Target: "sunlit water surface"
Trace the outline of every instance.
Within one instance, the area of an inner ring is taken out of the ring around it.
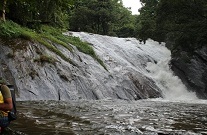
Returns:
[[[207,134],[207,101],[203,100],[185,102],[187,101],[172,102],[165,100],[153,99],[155,100],[144,100],[134,101],[114,100],[78,101],[62,102],[54,101],[22,102],[17,102],[18,114],[18,120],[12,122],[10,126],[14,134],[31,135],[135,135],[140,134],[147,135],[170,134],[182,135],[184,134],[188,135]]]

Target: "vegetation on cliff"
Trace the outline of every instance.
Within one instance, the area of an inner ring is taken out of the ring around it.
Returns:
[[[69,44],[71,44],[77,47],[78,50],[91,56],[96,60],[106,69],[105,65],[104,64],[98,57],[95,53],[93,49],[88,43],[84,42],[82,42],[79,38],[75,37],[71,37],[63,35],[61,30],[53,27],[47,26],[41,26],[41,31],[37,32],[31,29],[24,27],[21,26],[11,21],[0,22],[0,37],[7,40],[9,39],[16,38],[22,38],[28,40],[32,40],[40,43],[45,46],[52,51],[58,55],[63,59],[76,66],[76,65],[71,59],[66,57],[63,53],[50,43],[51,40],[52,42],[63,46],[72,52],[73,50],[72,46]]]

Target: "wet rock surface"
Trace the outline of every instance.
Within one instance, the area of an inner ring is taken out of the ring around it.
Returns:
[[[24,100],[67,100],[90,99],[103,99],[108,98],[117,99],[134,100],[148,98],[162,97],[162,92],[153,80],[147,75],[149,71],[145,68],[148,62],[156,63],[166,57],[170,57],[169,52],[164,46],[152,41],[148,41],[145,45],[133,38],[126,39],[82,33],[73,33],[75,37],[78,36],[83,40],[89,42],[94,49],[98,56],[104,63],[107,67],[108,71],[103,68],[99,63],[90,56],[79,52],[74,46],[74,53],[59,45],[54,44],[54,46],[60,50],[63,54],[74,61],[79,66],[75,66],[65,61],[42,45],[32,42],[19,39],[15,39],[10,41],[0,40],[0,52],[1,75],[7,79],[9,83],[15,85],[17,94],[17,100],[21,101]],[[53,63],[42,61],[38,61],[41,55],[46,55],[55,59],[55,63]]]

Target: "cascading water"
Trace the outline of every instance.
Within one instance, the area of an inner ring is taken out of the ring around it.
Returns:
[[[96,35],[97,34],[77,33],[73,33],[74,35],[79,37],[83,40],[92,44],[93,44],[94,48],[100,57],[105,60],[111,58],[111,60],[116,62],[117,65],[112,66],[110,72],[115,72],[118,68],[119,72],[126,67],[133,69],[148,77],[153,79],[162,91],[164,98],[168,100],[196,100],[197,98],[195,93],[189,92],[180,79],[176,75],[175,77],[173,73],[169,66],[169,62],[171,58],[171,52],[166,48],[164,43],[160,44],[156,42],[151,40],[147,40],[146,44],[142,44],[133,38],[128,38],[128,39],[112,37]],[[142,66],[146,64],[148,66]],[[140,55],[141,57],[136,57]]]
[[[174,75],[171,69],[170,70],[169,62],[171,59],[171,53],[166,49],[161,50],[164,51],[166,55],[161,60],[156,63],[148,62],[146,69],[150,72],[149,73],[150,77],[153,78],[153,79],[162,91],[163,93],[164,98],[168,100],[196,100],[198,99],[195,93],[193,92],[189,92],[186,87],[178,77]]]
[[[172,70],[170,68],[169,63],[171,59],[171,52],[166,48],[164,43],[160,44],[155,43],[154,41],[148,40],[146,44],[151,44],[151,47],[153,48],[149,48],[147,53],[158,62],[154,63],[156,62],[148,62],[146,68],[148,71],[148,73],[146,75],[152,78],[163,92],[163,98],[167,100],[173,100],[171,101],[180,100],[196,100],[198,99],[195,93],[193,92],[189,92],[186,87],[178,77],[174,75]],[[148,51],[155,48],[156,51]]]
[[[179,78],[173,74],[169,67],[169,58],[165,59],[167,60],[160,61],[156,64],[150,62],[148,63],[146,68],[150,71],[149,74],[153,79],[162,91],[163,93],[164,98],[168,100],[196,100],[198,99],[195,93],[193,92],[189,92],[185,86]]]

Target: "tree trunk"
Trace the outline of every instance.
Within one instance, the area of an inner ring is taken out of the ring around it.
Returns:
[[[5,20],[6,10],[6,2],[8,1],[4,0],[3,2],[2,15],[2,20],[5,21],[6,19]]]

